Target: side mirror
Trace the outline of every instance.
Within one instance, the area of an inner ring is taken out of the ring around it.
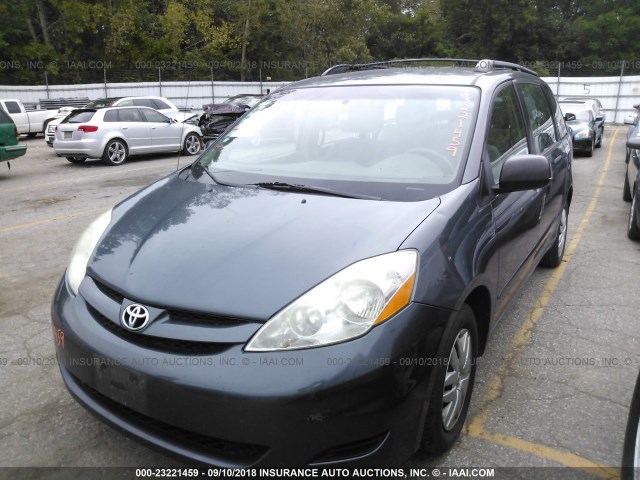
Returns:
[[[628,138],[626,145],[628,148],[635,149],[640,149],[640,137],[635,136],[637,137]]]
[[[552,177],[551,167],[549,161],[545,156],[525,154],[527,155],[518,155],[508,158],[504,163],[500,175],[499,184],[493,188],[494,192],[501,193],[530,190],[545,187],[550,184]]]
[[[567,121],[571,121],[576,120],[576,115],[571,113],[567,113],[566,115],[565,113],[564,120]]]
[[[624,124],[629,125],[635,125],[636,121],[636,115],[632,114],[628,115],[627,115],[624,120]]]

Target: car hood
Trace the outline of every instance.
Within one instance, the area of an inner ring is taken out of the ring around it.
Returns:
[[[354,199],[208,184],[184,178],[184,173],[170,176],[148,187],[122,203],[114,209],[111,223],[95,250],[87,269],[91,276],[119,290],[129,299],[154,306],[175,308],[264,321],[308,290],[345,267],[361,259],[397,250],[404,240],[440,203],[438,198],[417,202],[395,202]]]
[[[574,134],[582,130],[589,129],[590,127],[589,122],[574,120],[576,121],[569,121],[565,123],[572,129],[572,130]]]

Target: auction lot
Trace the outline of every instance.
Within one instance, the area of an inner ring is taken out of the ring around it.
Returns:
[[[591,158],[576,156],[573,163],[574,192],[569,219],[569,239],[564,263],[556,270],[537,269],[492,336],[486,353],[478,362],[477,377],[467,424],[460,440],[446,456],[434,458],[416,454],[402,468],[423,468],[427,471],[450,467],[563,467],[561,478],[617,478],[628,410],[640,360],[639,296],[640,244],[626,239],[629,204],[622,201],[626,126],[611,126],[606,129],[603,145]],[[135,157],[120,167],[108,167],[96,160],[77,165],[57,157],[40,137],[23,141],[29,146],[26,156],[13,161],[11,171],[0,162],[0,445],[0,465],[8,467],[90,467],[95,466],[176,467],[182,464],[142,446],[96,420],[71,398],[63,385],[55,360],[50,320],[51,299],[77,237],[93,217],[149,183],[191,162],[194,157]]]

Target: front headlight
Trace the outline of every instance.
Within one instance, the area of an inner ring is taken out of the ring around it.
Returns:
[[[245,351],[266,351],[300,349],[337,343],[360,336],[376,325],[382,323],[407,305],[411,301],[416,274],[418,255],[415,250],[404,250],[362,260],[349,266],[313,288],[274,316],[255,334],[246,347]]]
[[[581,130],[575,134],[575,139],[578,139],[589,138],[591,135],[589,130]]]
[[[110,209],[97,217],[86,229],[81,235],[76,244],[71,254],[69,264],[66,271],[66,281],[73,294],[77,295],[80,284],[86,273],[86,267],[90,256],[108,224],[110,223],[112,210]]]

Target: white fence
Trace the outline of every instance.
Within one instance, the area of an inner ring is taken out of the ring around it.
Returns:
[[[607,113],[607,122],[623,123],[626,115],[634,112],[633,105],[640,103],[640,76],[618,76],[614,77],[544,77],[545,81],[549,84],[552,90],[558,97],[575,96],[586,96],[595,97],[599,99]]]
[[[0,98],[18,98],[25,103],[36,104],[42,99],[87,97],[93,99],[111,96],[130,96],[157,95],[167,97],[180,107],[199,109],[203,104],[219,102],[231,96],[246,93],[266,94],[289,82],[243,82],[179,81],[173,82],[124,83],[106,83],[75,85],[35,86],[0,86]],[[544,78],[557,96],[592,96],[600,99],[607,113],[607,122],[623,123],[625,116],[634,111],[633,105],[640,102],[640,76],[617,76],[613,77],[548,77]]]
[[[242,82],[179,81],[175,82],[117,83],[104,83],[76,85],[34,86],[0,86],[0,98],[16,98],[27,104],[38,104],[41,99],[70,98],[88,98],[92,100],[106,97],[139,96],[156,95],[168,98],[180,108],[200,109],[203,104],[218,103],[231,96],[242,94],[265,94],[276,89],[290,82]]]

